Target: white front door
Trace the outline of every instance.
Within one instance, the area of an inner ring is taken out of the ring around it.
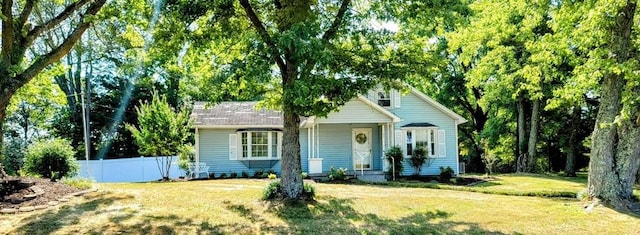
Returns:
[[[355,170],[368,170],[372,169],[372,128],[354,128],[352,130],[353,162]]]

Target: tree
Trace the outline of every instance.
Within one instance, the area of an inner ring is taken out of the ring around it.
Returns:
[[[154,94],[152,101],[149,103],[141,103],[137,109],[139,128],[127,123],[127,128],[132,134],[139,149],[140,154],[148,156],[156,156],[158,168],[164,180],[168,180],[173,157],[186,150],[185,145],[187,145],[190,134],[191,124],[190,113],[185,109],[178,111],[172,108],[165,97]]]
[[[2,47],[0,59],[0,121],[4,120],[10,100],[17,90],[29,82],[44,69],[64,56],[81,37],[84,32],[90,27],[94,16],[101,8],[107,0],[80,0],[63,6],[55,17],[43,19],[33,14],[38,12],[38,6],[43,3],[35,0],[28,0],[15,3],[11,0],[3,0],[1,7],[2,15],[0,19],[2,23]],[[56,43],[56,47],[50,50],[44,51],[40,45],[42,41],[53,40],[48,34],[53,28],[60,27],[70,19],[78,19],[81,23],[74,27],[74,30]],[[5,176],[0,163],[0,179]],[[0,141],[2,138],[2,131],[0,125]]]
[[[533,4],[526,1],[475,1],[470,6],[474,13],[466,26],[447,36],[451,51],[460,53],[456,59],[469,68],[465,75],[469,81],[465,86],[478,89],[482,95],[478,102],[484,111],[490,114],[504,116],[510,120],[517,120],[513,129],[511,122],[500,118],[492,118],[487,120],[483,135],[488,138],[502,141],[516,133],[515,144],[516,172],[530,172],[535,170],[539,142],[540,124],[546,101],[550,98],[553,85],[562,78],[570,75],[570,70],[564,69],[567,65],[567,49],[556,46],[557,36],[550,24],[554,21],[550,18],[558,3],[551,1],[537,1]],[[496,141],[489,141],[489,147],[496,147]],[[488,137],[497,133],[498,137]]]
[[[328,0],[317,1],[285,0],[272,1],[223,0],[208,2],[199,2],[196,8],[188,2],[178,1],[169,3],[167,8],[174,12],[168,15],[177,18],[180,23],[165,27],[180,26],[180,33],[170,32],[188,39],[187,55],[199,49],[212,54],[213,58],[207,58],[209,67],[214,60],[214,68],[232,68],[223,70],[243,75],[233,82],[239,87],[248,84],[265,84],[264,92],[262,105],[272,109],[282,110],[284,118],[282,157],[282,175],[283,197],[293,199],[299,198],[303,191],[299,139],[300,116],[325,116],[353,98],[359,93],[364,93],[380,82],[388,87],[401,87],[396,79],[403,78],[402,65],[393,60],[394,49],[392,45],[387,44],[390,32],[383,29],[374,29],[369,26],[375,14],[369,14],[373,6],[362,1],[355,5],[349,0],[336,1]],[[192,41],[203,42],[210,38],[220,39],[206,44],[197,44]],[[227,85],[217,84],[221,89]],[[161,22],[172,22],[166,19]],[[245,69],[237,69],[243,65]]]
[[[567,36],[563,42],[575,49],[577,53],[584,54],[586,58],[574,71],[577,75],[572,84],[598,84],[600,88],[598,92],[600,103],[592,136],[591,158],[589,165],[588,196],[620,210],[632,210],[640,213],[640,209],[633,199],[633,187],[640,163],[640,107],[638,103],[640,99],[640,78],[638,70],[639,59],[637,51],[640,47],[636,39],[638,28],[635,23],[638,19],[636,1],[617,0],[619,1],[603,1],[566,3],[558,15],[559,27]]]

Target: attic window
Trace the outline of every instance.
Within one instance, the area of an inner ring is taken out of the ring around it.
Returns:
[[[387,91],[379,91],[377,94],[377,104],[383,107],[390,107],[391,105],[391,100],[390,93]]]

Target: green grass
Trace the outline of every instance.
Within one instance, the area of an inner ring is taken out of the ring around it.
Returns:
[[[464,175],[468,177],[482,178],[488,182],[477,184],[470,186],[459,186],[437,183],[420,182],[412,180],[381,183],[378,185],[384,185],[398,187],[429,188],[436,189],[442,189],[503,195],[520,196],[560,197],[567,198],[576,198],[578,193],[586,189],[587,179],[585,174],[579,174],[578,177],[566,177],[554,175],[524,174],[504,174],[500,175],[495,175],[491,177],[485,177],[481,175]],[[636,187],[634,194],[640,198],[640,188]]]
[[[268,180],[241,179],[159,183],[98,184],[101,189],[63,205],[45,210],[14,215],[0,215],[0,234],[219,234],[410,234],[554,234],[560,231],[564,234],[635,234],[640,232],[640,217],[620,213],[605,207],[597,207],[590,213],[585,212],[583,203],[575,199],[563,198],[521,197],[446,190],[368,185],[314,184],[317,192],[317,202],[307,204],[299,203],[292,204],[267,202],[259,200]],[[500,190],[521,190],[539,186],[563,188],[565,183],[571,187],[581,187],[564,180],[548,182],[545,176],[499,176],[499,184],[481,186],[477,188],[496,188]],[[530,182],[528,186],[518,184],[518,179]]]

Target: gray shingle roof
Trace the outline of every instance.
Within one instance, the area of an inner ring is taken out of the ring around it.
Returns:
[[[205,109],[205,102],[195,102],[192,114],[195,126],[220,126],[231,125],[262,126],[268,125],[271,126],[283,126],[283,116],[281,111],[277,111],[264,109],[257,110],[253,107],[258,103],[254,101],[249,102],[222,102],[214,106]]]

